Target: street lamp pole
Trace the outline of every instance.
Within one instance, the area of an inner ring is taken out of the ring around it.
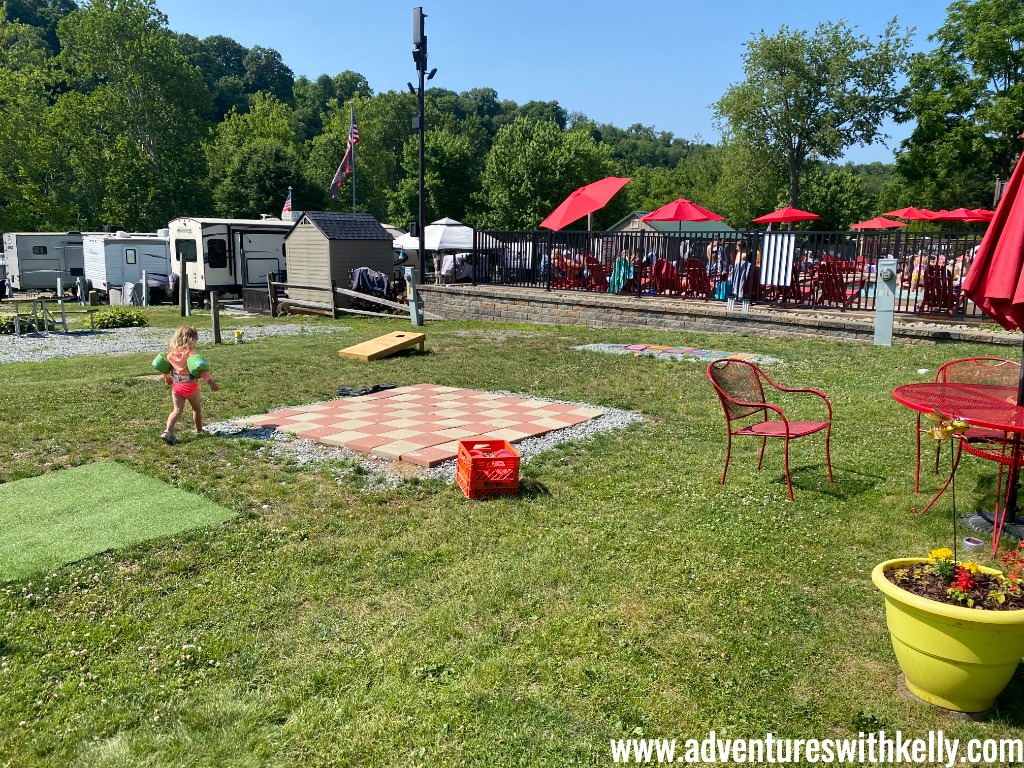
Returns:
[[[414,7],[413,12],[413,57],[418,71],[417,116],[413,120],[413,128],[418,130],[419,152],[418,196],[419,270],[419,279],[421,283],[425,281],[425,133],[424,106],[424,91],[427,68],[427,38],[424,31],[424,20],[426,16],[420,7]]]

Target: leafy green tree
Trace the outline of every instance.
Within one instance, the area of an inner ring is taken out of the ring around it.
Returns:
[[[369,97],[360,96],[352,99],[361,136],[356,152],[356,181],[357,209],[371,213],[383,222],[388,218],[390,200],[405,174],[401,164],[405,144],[412,132],[411,119],[416,113],[415,99],[408,93],[390,91]],[[351,177],[347,178],[336,201],[329,198],[328,189],[345,152],[350,123],[350,104],[340,104],[332,101],[325,115],[323,133],[313,139],[305,173],[311,187],[321,191],[324,210],[351,211]]]
[[[312,81],[302,75],[294,81],[293,90],[296,114],[303,125],[306,138],[310,140],[323,131],[323,115],[332,99],[340,103],[346,103],[356,95],[372,96],[373,92],[364,76],[352,71],[345,71],[333,77],[324,74]]]
[[[51,53],[59,53],[59,41],[57,35],[57,27],[61,19],[78,8],[74,0],[6,0],[7,10],[7,18],[12,21],[37,28]]]
[[[653,126],[645,126],[638,123],[624,129],[608,124],[595,126],[596,136],[603,143],[610,147],[613,159],[618,162],[627,175],[635,169],[642,167],[674,168],[685,158],[689,151],[689,142],[677,138],[670,132],[657,132]]]
[[[538,101],[530,101],[520,106],[518,110],[518,116],[539,122],[554,121],[563,131],[566,127],[567,119],[567,112],[555,101],[544,102]]]
[[[292,100],[294,77],[292,70],[284,64],[279,53],[275,50],[254,45],[245,55],[243,62],[244,73],[242,79],[245,94],[263,92],[275,96],[279,101],[290,104]]]
[[[807,209],[821,216],[820,220],[808,222],[806,226],[817,230],[845,230],[852,224],[867,218],[870,210],[869,199],[861,179],[848,168],[836,169],[823,165],[810,171],[802,199]]]
[[[476,123],[477,131],[475,135],[465,131],[456,133],[450,126],[427,130],[425,137],[425,211],[427,222],[445,216],[470,224],[475,222],[474,202],[480,193],[483,168],[483,157],[477,149],[484,133],[483,127]],[[389,211],[391,221],[402,223],[416,219],[418,215],[418,137],[412,136],[406,141],[403,162],[405,175],[392,199]]]
[[[52,135],[44,129],[48,118],[50,93],[55,77],[42,30],[24,24],[8,21],[0,5],[0,103],[3,107],[3,117],[0,121],[0,231],[30,230],[44,227],[55,214],[55,203],[61,196],[55,185],[53,157],[57,148]]]
[[[974,207],[991,203],[995,176],[1006,179],[1024,146],[1019,134],[1024,123],[1024,7],[1016,0],[957,0],[948,7],[945,24],[928,39],[937,43],[935,50],[912,57],[907,109],[897,117],[901,122],[915,121],[915,126],[897,158],[897,170],[910,184],[914,204],[935,207]]]
[[[73,89],[63,94],[55,104],[53,125],[81,207],[78,212],[82,227],[114,222],[133,229],[151,229],[165,225],[171,218],[206,208],[208,196],[200,180],[207,176],[200,142],[208,126],[201,116],[209,110],[209,94],[198,69],[189,64],[153,0],[96,0],[66,17],[58,27],[62,50],[60,59]]]
[[[691,184],[695,191],[704,189],[711,184],[706,204],[698,197],[699,202],[725,217],[726,222],[735,227],[750,226],[752,219],[784,205],[786,198],[786,168],[775,155],[751,146],[745,142],[726,140],[718,148],[717,169],[709,163],[713,160],[706,151],[697,156],[701,164],[696,164],[694,178]]]
[[[486,158],[482,195],[485,208],[479,224],[493,228],[532,229],[576,188],[611,175],[614,167],[607,147],[598,145],[587,130],[561,131],[555,122],[534,122],[520,117],[499,131]],[[618,212],[606,209],[595,216],[595,227],[606,220],[611,223]]]
[[[894,82],[906,62],[909,36],[901,33],[894,18],[877,42],[855,34],[844,21],[820,23],[813,33],[784,26],[774,36],[761,32],[748,42],[744,58],[745,81],[731,86],[714,107],[718,116],[737,140],[760,152],[769,153],[787,166],[789,178],[789,204],[798,205],[801,177],[808,158],[836,159],[851,145],[870,143],[880,136],[880,122],[895,111],[899,94]]]
[[[219,35],[210,36],[202,39],[187,34],[179,36],[179,45],[191,64],[199,68],[206,83],[213,96],[213,111],[211,116],[214,121],[220,122],[230,110],[245,111],[248,107],[243,81],[245,74],[244,59],[249,50],[231,38]]]
[[[292,109],[269,94],[259,93],[252,96],[249,110],[242,114],[233,111],[216,128],[213,140],[207,145],[206,150],[214,208],[217,215],[227,217],[257,218],[262,213],[276,214],[283,203],[289,186],[293,187],[293,203],[296,209],[306,208],[308,201],[320,199],[317,191],[308,189],[308,183],[301,172],[306,161],[305,149],[297,119]]]

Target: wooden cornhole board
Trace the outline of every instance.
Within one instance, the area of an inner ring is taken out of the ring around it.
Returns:
[[[385,357],[418,344],[420,352],[424,351],[425,334],[408,332],[394,332],[358,344],[339,351],[339,356],[366,361],[371,361]]]

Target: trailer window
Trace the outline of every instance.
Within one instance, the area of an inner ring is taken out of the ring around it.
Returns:
[[[208,253],[208,264],[211,269],[223,269],[227,267],[227,257],[226,240],[220,239],[212,239],[208,241],[207,249]]]
[[[136,249],[132,248],[126,248],[125,251],[126,264],[132,265],[137,264]]]
[[[32,246],[32,255],[43,255],[47,254],[47,246]]]
[[[180,240],[175,243],[176,251],[176,261],[197,262],[197,250],[195,240]]]

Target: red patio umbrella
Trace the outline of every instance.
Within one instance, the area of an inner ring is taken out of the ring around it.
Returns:
[[[819,215],[788,206],[752,220],[755,223],[762,223],[766,224],[775,223],[785,223],[815,220],[822,218]]]
[[[1019,159],[995,211],[993,218],[979,246],[962,286],[963,293],[1006,330],[1021,329],[1024,324],[1024,195],[1021,190],[1024,183],[1024,163]],[[1016,463],[1011,463],[1010,493],[1006,506],[1009,519],[1014,521],[1017,511],[1017,488],[1018,468]],[[1024,406],[1024,365],[1022,368],[1016,403]],[[1013,456],[1019,451],[1020,435],[1014,433]]]
[[[976,219],[986,221],[991,221],[995,214],[995,211],[982,208],[972,209],[971,212]]]
[[[679,198],[640,218],[641,221],[687,221],[698,222],[723,220],[724,217],[683,198]]]
[[[911,206],[884,213],[883,216],[899,218],[914,221],[925,221],[934,219],[934,212],[927,209],[920,209]]]
[[[907,226],[904,222],[899,222],[881,217],[877,217],[872,219],[851,225],[851,229],[885,229],[902,227]]]
[[[595,211],[604,207],[609,201],[631,178],[622,177],[609,177],[584,186],[574,191],[550,214],[541,222],[540,226],[557,231],[585,216],[589,216]],[[588,219],[588,230],[592,227]]]
[[[933,214],[933,220],[948,221],[968,221],[976,217],[973,211],[962,207],[951,210],[942,210]]]

